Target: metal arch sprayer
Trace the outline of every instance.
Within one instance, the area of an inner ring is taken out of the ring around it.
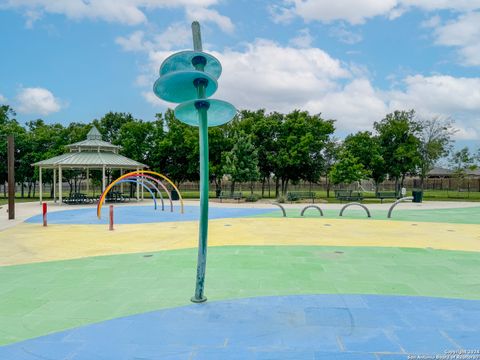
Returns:
[[[234,106],[227,102],[209,98],[217,89],[218,85],[217,80],[221,73],[222,69],[219,61],[210,54],[203,52],[199,22],[195,21],[192,24],[192,33],[194,50],[175,53],[162,62],[159,72],[160,76],[154,85],[153,90],[158,97],[168,102],[181,103],[174,109],[175,117],[186,124],[199,127],[200,165],[200,205],[199,244],[195,293],[191,301],[197,303],[203,302],[207,300],[204,294],[208,232],[208,216],[209,170],[208,147],[208,127],[222,125],[233,119],[237,111]]]
[[[178,189],[175,185],[169,178],[164,175],[157,172],[146,170],[141,170],[128,173],[121,176],[108,185],[101,195],[97,205],[97,216],[100,220],[101,216],[101,209],[103,205],[106,196],[111,189],[122,180],[134,176],[142,176],[146,174],[157,176],[167,181],[178,193],[181,206],[181,213],[184,214],[184,208],[183,199]]]

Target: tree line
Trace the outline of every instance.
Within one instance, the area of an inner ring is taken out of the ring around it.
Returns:
[[[252,111],[245,110],[240,112],[233,121],[222,126],[209,128],[209,142],[210,178],[218,194],[221,190],[234,192],[239,183],[250,184],[253,193],[253,182],[261,181],[262,187],[262,197],[267,186],[274,186],[276,197],[287,194],[289,184],[295,184],[301,181],[316,183],[322,178],[327,179],[327,192],[335,185],[352,183],[365,179],[372,179],[377,187],[386,179],[394,180],[398,190],[407,175],[418,175],[422,182],[439,159],[450,155],[451,166],[460,176],[480,162],[480,153],[472,154],[468,148],[452,151],[454,129],[452,121],[437,118],[429,119],[418,119],[413,111],[394,111],[373,124],[374,131],[362,131],[349,135],[341,142],[335,135],[335,121],[322,118],[321,114],[311,114],[306,111],[295,110],[287,114],[262,110]],[[137,119],[128,113],[110,112],[88,124],[75,122],[65,125],[59,123],[49,124],[39,119],[20,124],[13,109],[4,104],[0,109],[0,183],[6,183],[6,135],[14,133],[16,140],[16,180],[21,186],[22,196],[34,196],[35,184],[38,180],[37,170],[30,164],[67,152],[66,145],[83,140],[93,125],[97,127],[105,140],[121,147],[120,153],[170,177],[177,184],[199,180],[199,169],[198,128],[183,124],[175,118],[172,110],[157,114],[152,122]],[[64,171],[64,176],[73,190],[85,176],[82,170]],[[231,189],[224,189],[225,178],[229,180]],[[44,181],[51,182],[50,175],[45,174]]]

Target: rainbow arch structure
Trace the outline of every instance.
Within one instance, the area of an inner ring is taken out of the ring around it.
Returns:
[[[108,185],[101,195],[98,202],[97,207],[97,216],[100,220],[101,216],[101,210],[107,194],[114,186],[120,183],[124,180],[132,178],[137,178],[137,183],[139,178],[144,177],[152,180],[158,183],[167,193],[169,197],[172,211],[173,211],[173,207],[171,198],[170,194],[164,184],[158,179],[155,177],[158,177],[168,182],[178,193],[181,206],[181,213],[184,214],[184,208],[183,199],[180,192],[173,182],[169,178],[164,175],[160,173],[148,170],[140,170],[138,171],[130,172],[123,175],[116,179]]]

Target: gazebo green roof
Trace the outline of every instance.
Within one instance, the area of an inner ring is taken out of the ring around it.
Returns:
[[[66,168],[128,168],[132,169],[149,167],[148,166],[119,154],[118,151],[121,147],[102,140],[101,134],[95,126],[88,132],[86,140],[67,145],[71,152],[37,162],[32,165],[44,168],[56,168],[60,166]]]
[[[104,166],[108,168],[130,168],[134,169],[139,168],[145,168],[149,166],[138,162],[116,153],[110,152],[71,152],[34,163],[33,165],[45,168],[51,168],[61,166],[67,168],[83,168],[87,167],[94,168],[101,168]]]

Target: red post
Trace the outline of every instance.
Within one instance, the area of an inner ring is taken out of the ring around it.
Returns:
[[[114,225],[114,216],[113,205],[110,205],[109,208],[109,229],[110,231],[114,230],[113,223]]]
[[[42,203],[43,217],[43,226],[46,227],[47,225],[47,203],[45,202]]]

